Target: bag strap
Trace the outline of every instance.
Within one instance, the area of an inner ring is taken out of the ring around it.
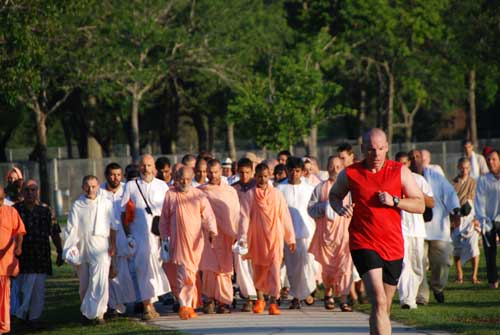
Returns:
[[[146,199],[137,180],[137,178],[135,181],[137,186],[144,201],[146,205],[146,207],[151,214],[151,216],[153,212]]]

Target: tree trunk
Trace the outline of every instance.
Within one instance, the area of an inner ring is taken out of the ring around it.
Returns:
[[[236,149],[234,134],[234,122],[228,120],[227,125],[227,136],[228,152],[230,157],[234,162],[237,158]]]
[[[387,114],[387,122],[386,120],[387,128],[387,139],[389,144],[392,144],[393,136],[393,124],[394,106],[395,88],[394,77],[389,68],[387,64],[388,86],[388,91]]]
[[[308,141],[307,149],[308,153],[309,156],[318,157],[317,143],[318,125],[316,124],[311,127],[309,136]]]
[[[194,112],[193,114],[192,112],[192,117],[195,129],[196,129],[198,137],[198,151],[203,151],[208,150],[208,136],[206,127],[206,123],[203,115],[199,112]]]
[[[63,129],[67,153],[67,158],[69,159],[73,159],[72,140],[71,128],[70,121],[67,117],[63,117],[62,119]]]
[[[130,124],[131,130],[130,128],[131,142],[131,154],[133,162],[138,162],[140,155],[140,147],[139,124],[139,108],[141,97],[135,92],[132,96],[132,106],[130,118]]]
[[[378,107],[376,111],[376,116],[377,114],[376,121],[376,127],[381,128],[385,128],[384,119],[386,112],[385,107],[386,109],[385,100],[385,82],[382,74],[379,67],[377,67],[378,87],[378,96],[377,103]]]
[[[477,122],[476,115],[477,117],[476,110],[476,98],[475,94],[476,86],[476,74],[475,67],[469,71],[469,87],[468,91],[469,113],[469,133],[470,139],[475,147],[479,146],[478,145]]]
[[[360,94],[360,107],[357,115],[358,125],[358,130],[357,143],[360,144],[362,143],[362,138],[365,128],[366,108],[366,90],[362,87]]]
[[[10,139],[13,132],[15,128],[11,127],[7,129],[6,129],[4,134],[3,135],[0,139],[0,162],[7,162],[6,148],[7,144]]]
[[[214,117],[209,115],[208,118],[208,151],[212,153],[214,152],[215,146],[215,138],[216,130],[215,119]]]
[[[35,150],[39,166],[40,186],[40,197],[41,201],[45,203],[50,205],[50,190],[49,177],[47,157],[47,114],[43,111],[38,103],[35,103],[33,107],[33,111],[35,115],[36,123],[36,127],[37,147]]]

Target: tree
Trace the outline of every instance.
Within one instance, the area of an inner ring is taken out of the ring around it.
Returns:
[[[47,120],[54,112],[58,110],[70,94],[74,84],[74,72],[71,66],[71,61],[79,33],[78,28],[70,19],[75,17],[81,8],[80,3],[70,2],[62,4],[58,1],[48,0],[41,1],[24,1],[8,2],[0,12],[2,41],[0,70],[2,75],[1,89],[9,100],[9,104],[22,103],[31,112],[36,124],[36,134],[37,142],[33,155],[39,163],[42,202],[50,203],[49,185],[47,165]]]
[[[340,87],[332,83],[323,81],[322,74],[318,69],[308,69],[303,60],[285,56],[280,58],[274,63],[270,64],[267,76],[258,75],[246,82],[243,88],[229,106],[230,115],[233,119],[241,122],[251,129],[258,145],[271,149],[288,148],[302,140],[304,136],[308,135],[311,126],[317,125],[319,121],[333,112],[335,108],[324,109],[328,99],[338,94]],[[314,109],[316,113],[310,113]]]
[[[498,91],[498,77],[500,69],[498,62],[500,55],[497,41],[500,28],[498,14],[500,7],[498,3],[493,1],[460,1],[452,0],[447,17],[447,22],[453,33],[453,37],[449,44],[450,58],[462,67],[467,85],[468,123],[467,134],[474,144],[478,145],[476,96],[479,87],[482,94],[482,100],[485,108],[494,103],[494,98]]]
[[[98,1],[93,1],[87,13],[89,24],[86,28],[85,66],[90,70],[86,75],[89,82],[108,81],[112,84],[118,86],[123,93],[128,96],[130,105],[129,110],[131,153],[134,160],[138,160],[140,153],[139,118],[142,100],[148,94],[164,80],[171,64],[176,58],[178,49],[182,47],[182,43],[176,43],[176,30],[171,27],[175,18],[173,14],[179,5],[183,10],[186,1],[128,1]]]
[[[398,90],[402,89],[403,82],[413,87],[414,107],[418,105],[415,103],[423,98],[415,96],[422,93],[422,89],[428,84],[424,82],[417,84],[415,80],[404,79],[405,73],[417,73],[413,71],[408,71],[408,62],[410,58],[417,59],[427,48],[435,46],[445,41],[446,35],[446,27],[443,20],[444,13],[447,8],[447,1],[429,1],[417,2],[378,0],[365,1],[353,0],[340,3],[339,8],[339,15],[335,33],[342,39],[346,48],[345,57],[357,59],[375,65],[373,68],[385,74],[385,78],[380,77],[384,82],[386,97],[378,97],[386,101],[386,119],[385,126],[389,141],[392,141],[394,134],[395,107],[410,90],[405,88],[406,94],[398,96]],[[422,71],[428,65],[421,61],[413,61],[412,66],[419,66]],[[411,113],[404,116],[409,123]],[[407,106],[402,106],[401,111],[409,110]],[[410,108],[414,111],[420,108]]]

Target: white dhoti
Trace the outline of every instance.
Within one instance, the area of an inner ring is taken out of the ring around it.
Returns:
[[[47,275],[42,273],[34,273],[32,274],[20,274],[15,280],[18,286],[18,294],[19,300],[17,308],[14,313],[17,318],[24,320],[36,320],[40,318],[43,310],[45,299],[45,283]]]
[[[251,299],[254,300],[256,299],[257,295],[253,280],[252,272],[250,264],[248,260],[243,260],[241,255],[235,253],[234,258],[234,267],[236,274],[236,283],[238,286],[242,295]]]
[[[134,262],[135,266],[135,271],[139,288],[139,293],[141,301],[152,299],[171,291],[169,283],[165,273],[161,265],[162,262],[160,258],[160,247],[158,239],[151,234],[151,238],[150,241],[140,241],[144,238],[139,239],[134,236],[137,242],[137,249]]]
[[[83,315],[89,319],[94,319],[103,316],[107,309],[109,294],[109,280],[110,257],[102,257],[96,262],[83,262],[78,268],[78,273],[80,284],[80,296],[82,303],[80,309]]]
[[[420,285],[424,278],[425,273],[424,264],[424,237],[418,237],[404,236],[404,251],[403,266],[400,278],[397,286],[401,305],[407,305],[411,308],[417,308],[416,299]]]
[[[110,279],[109,288],[109,307],[116,310],[121,313],[124,313],[123,308],[123,304],[135,302],[136,298],[131,274],[129,270],[129,266],[127,257],[117,256],[114,260],[114,264],[116,272],[116,278]]]
[[[454,257],[460,257],[461,264],[463,265],[472,258],[480,255],[479,242],[479,233],[474,230],[472,230],[466,235],[461,234],[459,230],[455,229],[452,233],[451,237],[453,242],[454,252]]]
[[[296,251],[292,254],[286,246],[284,249],[284,255],[288,279],[290,283],[290,295],[300,300],[304,299],[312,293],[316,289],[314,257],[308,253],[308,240],[304,238],[296,239],[297,245]]]

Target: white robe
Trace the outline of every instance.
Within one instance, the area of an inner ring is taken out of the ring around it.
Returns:
[[[419,287],[424,277],[425,272],[423,259],[425,252],[424,248],[425,230],[425,223],[422,214],[412,214],[401,210],[402,224],[402,229],[404,240],[404,251],[403,266],[400,278],[397,286],[401,305],[405,304],[413,308],[417,308],[416,299]],[[430,185],[426,182],[425,178],[420,175],[412,173],[417,185],[425,196],[433,197],[433,193]]]
[[[116,255],[113,259],[116,272],[116,278],[110,279],[109,298],[109,305],[112,309],[119,310],[119,312],[124,312],[124,308],[123,304],[134,302],[136,300],[132,278],[129,269],[128,255],[129,251],[127,239],[122,224],[117,224],[116,245],[117,246]],[[114,193],[106,190],[106,183],[102,183],[100,190],[101,194],[113,203],[113,209],[115,220],[119,223],[121,222],[121,204],[124,192],[125,183],[121,183],[119,189]]]
[[[471,156],[469,159],[471,166],[470,177],[471,177],[476,180],[480,177],[479,176],[487,174],[489,171],[485,158],[481,155],[474,152],[472,152]]]
[[[476,219],[480,222],[482,233],[489,232],[493,226],[493,221],[498,221],[500,218],[496,218],[500,213],[500,179],[495,178],[493,174],[487,172],[487,174],[478,178],[474,206]]]
[[[424,176],[426,180],[431,187],[434,195],[434,199],[435,207],[432,209],[433,215],[432,221],[425,224],[426,230],[426,240],[437,240],[451,242],[450,231],[450,220],[449,216],[455,208],[460,208],[460,205],[458,197],[453,187],[448,180],[438,173],[431,169],[425,168],[424,171]]]
[[[315,222],[309,215],[307,209],[314,187],[304,181],[296,185],[292,185],[285,181],[277,186],[277,187],[283,194],[288,204],[293,223],[296,238],[297,250],[292,254],[287,247],[283,248],[287,274],[290,285],[290,295],[300,300],[304,299],[316,289],[316,272],[320,269],[313,256],[308,251],[309,245],[315,229]]]
[[[124,212],[127,203],[131,198],[135,206],[134,221],[130,225],[130,232],[136,243],[137,249],[134,258],[134,265],[139,289],[140,299],[143,301],[158,297],[170,291],[170,286],[165,273],[162,268],[162,262],[160,258],[160,246],[159,238],[151,233],[151,229],[153,216],[160,215],[165,197],[168,187],[164,181],[154,178],[152,182],[148,183],[139,178],[137,181],[154,215],[148,214],[145,209],[146,205],[137,186],[136,181],[129,181],[126,185],[121,205],[121,211]]]
[[[114,216],[112,203],[107,199],[98,194],[97,199],[91,200],[82,196],[74,202],[69,214],[68,221],[64,231],[65,241],[63,254],[73,247],[77,247],[79,251],[81,260],[81,264],[78,268],[78,273],[80,284],[81,311],[83,315],[89,319],[94,319],[103,316],[107,309],[109,293],[109,270],[110,266],[109,243],[110,229],[116,230],[118,224]]]

